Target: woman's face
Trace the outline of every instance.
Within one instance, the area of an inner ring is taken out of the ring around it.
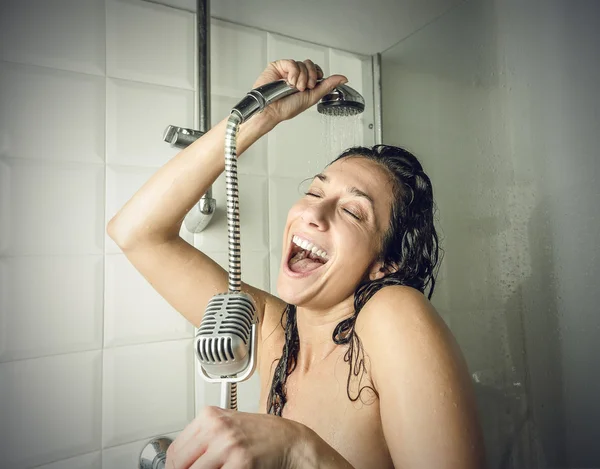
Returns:
[[[366,278],[374,279],[383,276],[379,255],[383,238],[389,226],[393,193],[393,187],[387,171],[373,161],[359,157],[347,157],[333,163],[321,174],[315,177],[306,194],[289,211],[284,232],[282,259],[277,285],[278,293],[283,300],[291,304],[317,309],[331,308],[352,296],[362,280]]]

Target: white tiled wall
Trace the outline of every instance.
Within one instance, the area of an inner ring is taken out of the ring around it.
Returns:
[[[136,190],[177,151],[161,140],[167,124],[195,128],[195,2],[164,0],[164,5],[138,0],[12,0],[0,3],[0,420],[0,453],[7,467],[55,469],[137,467],[138,453],[149,439],[162,433],[175,437],[195,415],[195,407],[219,402],[219,386],[205,384],[197,375],[192,353],[193,327],[166,303],[135,270],[105,233],[106,223]],[[321,119],[314,108],[256,143],[240,160],[243,280],[268,291],[276,279],[281,248],[281,230],[289,207],[298,196],[299,183],[326,162]],[[284,57],[311,58],[327,71],[348,74],[351,84],[361,91],[370,67],[361,57],[218,21],[212,21],[212,123],[220,121],[251,86],[268,61]],[[212,256],[222,267],[227,267],[224,181],[222,176],[213,187],[219,210],[205,232],[193,236],[182,231],[182,236]],[[258,383],[257,374],[240,389],[240,410],[257,411]],[[369,122],[363,117],[360,130]]]

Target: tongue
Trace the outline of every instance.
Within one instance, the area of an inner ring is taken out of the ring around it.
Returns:
[[[310,272],[314,270],[323,265],[321,262],[309,258],[305,258],[290,264],[290,270],[297,273],[303,273]]]

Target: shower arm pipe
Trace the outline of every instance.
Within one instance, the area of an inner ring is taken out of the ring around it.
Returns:
[[[197,40],[198,80],[198,97],[199,129],[202,134],[206,133],[210,127],[211,106],[210,97],[210,86],[211,88],[210,73],[211,62],[210,53],[210,0],[197,0]]]
[[[199,130],[170,125],[165,129],[163,140],[178,148],[186,148],[207,132],[210,127],[211,106],[210,99],[210,9],[209,0],[197,0],[197,68],[198,72],[197,81],[197,102]],[[216,202],[212,195],[212,186],[209,187],[196,205],[188,213],[184,219],[184,226],[192,233],[199,233],[209,224],[216,209]]]
[[[211,107],[210,96],[210,91],[211,87],[210,76],[211,59],[210,54],[210,0],[197,0],[197,44],[198,82],[197,86],[198,122],[201,135],[205,134],[210,128]],[[202,221],[198,224],[206,226],[214,214],[215,202],[212,196],[212,186],[210,186],[200,200],[198,206],[199,211],[203,217],[207,217],[206,221]]]

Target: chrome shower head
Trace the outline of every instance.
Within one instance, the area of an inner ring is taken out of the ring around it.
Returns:
[[[291,86],[284,80],[279,80],[261,86],[252,90],[232,109],[232,113],[236,113],[240,118],[241,122],[245,122],[256,113],[261,111],[267,106],[273,102],[298,92],[296,88]],[[346,85],[339,85],[320,100],[317,107],[318,112],[325,115],[334,116],[349,116],[358,114],[364,111],[364,98],[354,89]]]
[[[359,114],[363,112],[365,105],[364,99],[355,89],[343,84],[337,86],[332,92],[323,97],[316,106],[319,113],[330,116],[350,116]]]

